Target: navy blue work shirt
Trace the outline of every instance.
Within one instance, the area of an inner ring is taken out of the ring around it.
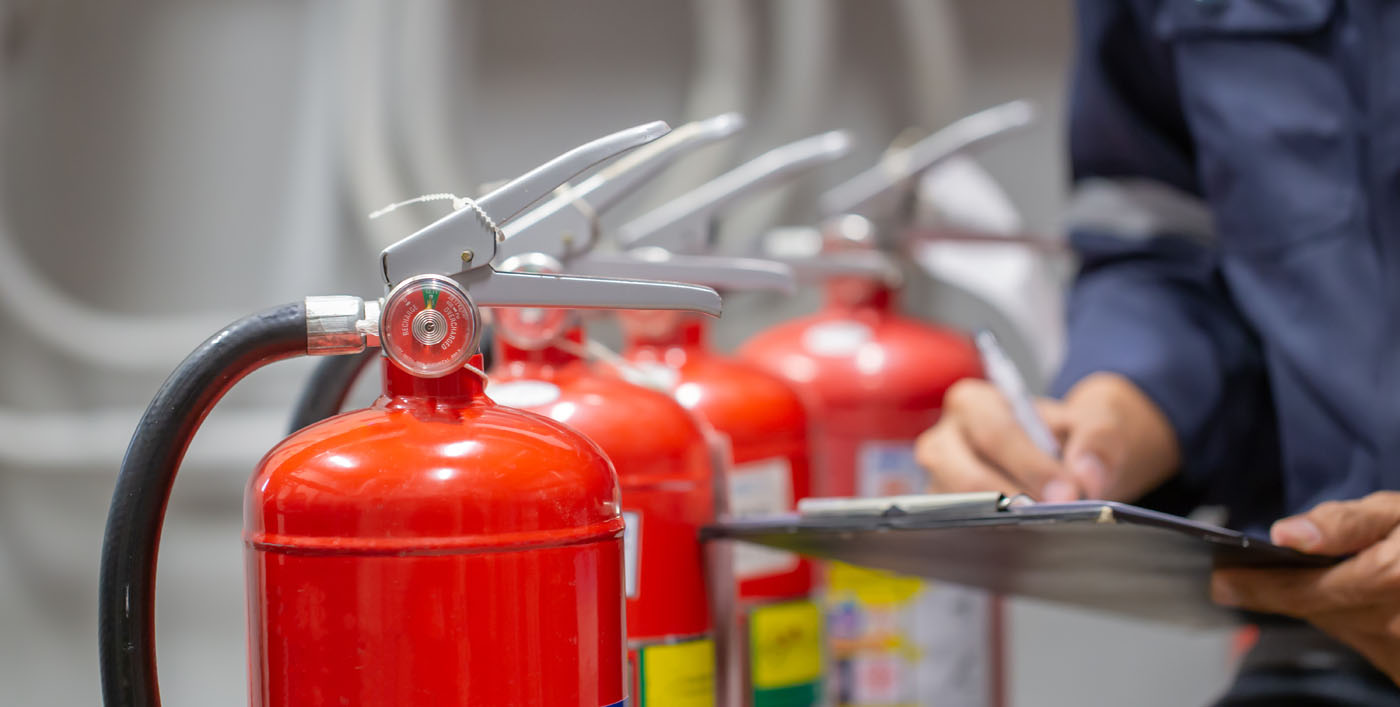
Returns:
[[[1198,503],[1225,504],[1234,526],[1263,533],[1271,520],[1330,499],[1355,498],[1382,488],[1400,488],[1400,109],[1400,2],[1372,0],[1080,0],[1070,122],[1071,159],[1076,190],[1070,208],[1071,239],[1083,262],[1069,302],[1069,351],[1053,389],[1060,393],[1092,371],[1119,372],[1138,384],[1165,412],[1181,443],[1183,468],[1149,503],[1178,512]]]

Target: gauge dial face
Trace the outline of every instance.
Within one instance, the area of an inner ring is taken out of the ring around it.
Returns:
[[[482,327],[478,309],[463,289],[452,279],[433,275],[426,275],[407,279],[391,291],[384,305],[380,329],[383,348],[390,359],[403,370],[420,377],[437,378],[461,369],[475,352]]]

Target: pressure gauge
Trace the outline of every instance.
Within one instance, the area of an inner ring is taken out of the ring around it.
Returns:
[[[436,275],[421,275],[404,280],[390,292],[384,304],[380,327],[382,346],[387,356],[402,369],[414,375],[427,378],[441,377],[461,369],[476,351],[482,328],[479,311],[465,290],[451,279]]]

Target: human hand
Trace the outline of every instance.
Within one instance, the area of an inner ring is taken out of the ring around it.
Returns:
[[[1025,493],[1043,502],[1061,502],[1085,498],[1112,500],[1134,500],[1172,476],[1179,464],[1179,453],[1174,431],[1156,405],[1128,379],[1117,374],[1095,373],[1078,382],[1061,401],[1042,397],[1036,401],[1037,410],[1063,446],[1063,461],[1038,449],[1018,424],[1007,401],[990,382],[973,379],[960,381],[947,391],[941,420],[921,435],[916,444],[916,458],[928,470],[934,492],[1001,491],[1005,493]]]
[[[1355,649],[1400,685],[1400,530],[1400,492],[1382,490],[1359,500],[1322,503],[1307,513],[1277,521],[1270,530],[1273,543],[1310,553],[1354,556],[1332,567],[1321,569],[1220,569],[1212,577],[1212,597],[1220,604],[1256,611],[1281,614],[1309,621],[1321,630]]]

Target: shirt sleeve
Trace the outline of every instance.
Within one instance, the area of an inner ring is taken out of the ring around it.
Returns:
[[[1070,100],[1070,155],[1075,186],[1069,211],[1070,241],[1081,261],[1068,303],[1068,351],[1051,393],[1062,394],[1084,377],[1098,371],[1118,373],[1133,381],[1162,409],[1177,435],[1183,462],[1179,475],[1156,495],[1173,500],[1156,504],[1178,512],[1227,492],[1229,470],[1245,446],[1231,442],[1255,435],[1262,416],[1256,414],[1267,395],[1258,343],[1233,303],[1220,272],[1214,220],[1198,186],[1191,137],[1177,95],[1168,48],[1150,36],[1151,3],[1116,0],[1079,0],[1078,44]]]

